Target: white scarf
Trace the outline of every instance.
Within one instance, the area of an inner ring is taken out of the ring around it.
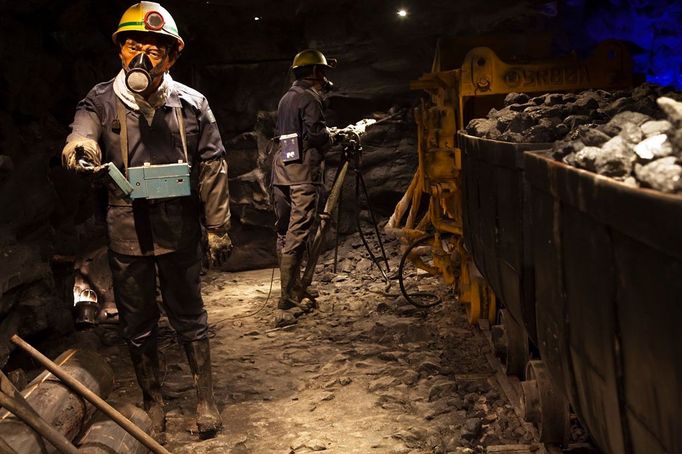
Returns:
[[[164,73],[162,81],[156,92],[151,95],[148,100],[140,95],[133,92],[126,86],[125,79],[125,72],[122,68],[114,80],[113,88],[115,93],[122,102],[130,108],[134,110],[139,111],[143,114],[150,127],[156,110],[165,104],[171,90],[173,80],[168,72]]]

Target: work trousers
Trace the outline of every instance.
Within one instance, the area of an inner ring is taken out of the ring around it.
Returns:
[[[113,287],[123,338],[134,347],[142,347],[147,343],[156,340],[157,328],[160,312],[156,299],[157,281],[158,277],[163,307],[171,325],[176,332],[180,343],[186,343],[207,338],[208,334],[207,314],[204,308],[200,290],[200,277],[202,253],[199,241],[191,247],[157,256],[134,256],[120,254],[109,250],[109,258],[113,281]]]
[[[273,199],[276,222],[275,223],[277,234],[277,249],[284,255],[290,255],[301,258],[305,250],[308,241],[314,229],[316,214],[320,197],[321,185],[311,184],[298,184],[289,186],[279,185],[273,185]]]

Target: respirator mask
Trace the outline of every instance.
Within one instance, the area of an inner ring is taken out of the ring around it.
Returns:
[[[309,79],[320,84],[320,90],[322,93],[326,93],[330,92],[334,89],[334,85],[332,81],[327,78],[324,70],[320,65],[315,65],[312,74]]]
[[[330,92],[334,89],[334,85],[332,81],[329,80],[326,76],[322,76],[321,81],[322,83],[321,90],[326,93]]]
[[[160,74],[158,68],[161,64],[154,66],[147,53],[141,52],[134,57],[127,66],[126,70],[125,81],[127,87],[133,92],[139,94],[145,91],[151,85],[154,78]]]

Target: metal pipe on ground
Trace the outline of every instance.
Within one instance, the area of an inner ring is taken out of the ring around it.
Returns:
[[[8,410],[23,422],[29,426],[47,440],[60,452],[66,454],[79,454],[78,450],[66,437],[40,418],[28,404],[24,405],[17,399],[11,397],[4,393],[0,393],[0,406]],[[45,445],[45,452],[47,450]]]
[[[150,449],[136,439],[124,429],[102,412],[97,412],[92,423],[78,443],[79,452],[85,454],[108,454],[115,453],[138,454],[146,454]],[[145,411],[129,403],[121,404],[110,403],[113,407],[147,434],[152,434],[152,424],[151,420]]]
[[[49,424],[71,441],[81,430],[84,424],[94,412],[94,407],[47,371],[44,371],[25,388],[21,393],[25,400],[45,422]],[[103,358],[95,352],[83,350],[66,350],[54,362],[96,394],[107,398],[112,389],[114,376],[113,371]],[[4,409],[0,414],[0,437],[19,454],[31,454],[41,452],[42,439],[33,429]],[[46,452],[56,452],[52,445],[46,444]]]
[[[52,361],[17,335],[13,335],[10,339],[12,343],[18,346],[28,353],[36,360],[57,377],[72,390],[84,398],[108,416],[156,454],[169,454],[171,453],[154,439],[122,415],[110,405],[95,393],[81,383],[61,367]]]

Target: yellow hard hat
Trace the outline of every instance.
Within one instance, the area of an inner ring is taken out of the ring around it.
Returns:
[[[320,65],[328,67],[333,68],[337,60],[331,59],[330,58],[329,62],[322,52],[312,49],[308,49],[300,52],[294,57],[291,69],[295,69],[299,67],[314,65]]]
[[[119,22],[117,30],[112,35],[112,40],[116,43],[118,34],[123,32],[134,31],[155,33],[170,36],[176,39],[178,44],[178,52],[184,48],[184,41],[179,35],[175,21],[168,11],[157,2],[142,1],[128,8],[123,14]]]

